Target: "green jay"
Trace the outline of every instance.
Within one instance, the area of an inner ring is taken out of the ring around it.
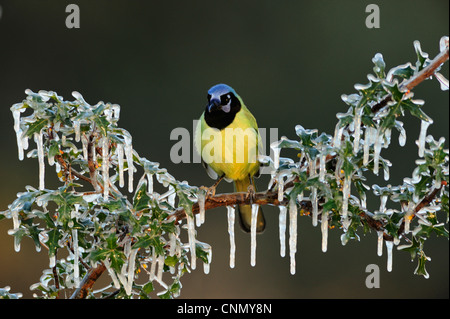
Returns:
[[[234,182],[235,191],[240,192],[256,191],[253,177],[259,175],[260,165],[257,158],[261,148],[261,139],[256,121],[254,117],[245,105],[242,99],[233,88],[224,84],[218,84],[208,90],[206,109],[201,116],[195,131],[196,148],[201,156],[202,163],[210,177],[218,180],[213,187],[213,192],[219,182],[223,179]],[[251,216],[252,209],[251,205],[238,205],[239,218],[241,227],[246,233],[251,231]],[[260,206],[256,223],[256,232],[262,232],[265,227],[265,220]]]

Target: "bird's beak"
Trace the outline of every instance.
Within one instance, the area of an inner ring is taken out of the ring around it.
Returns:
[[[216,109],[220,109],[221,105],[220,100],[216,99],[211,99],[209,104],[208,107],[208,112],[210,112]]]

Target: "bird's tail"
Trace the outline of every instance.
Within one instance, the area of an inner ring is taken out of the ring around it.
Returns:
[[[251,205],[238,205],[239,219],[241,228],[246,232],[251,232],[251,221],[252,209]],[[237,192],[248,192],[248,188],[251,180],[253,188],[256,193],[255,185],[252,177],[241,180],[235,180],[234,182],[235,188]],[[261,207],[260,207],[257,215],[256,232],[261,233],[265,228],[265,221]]]

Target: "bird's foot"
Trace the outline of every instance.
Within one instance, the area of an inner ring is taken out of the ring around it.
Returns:
[[[215,195],[216,190],[216,186],[214,185],[210,187],[201,186],[200,189],[202,189],[205,193],[205,198],[212,197],[216,196]]]
[[[246,198],[249,199],[252,205],[255,199],[255,188],[250,184],[247,189],[247,190]]]

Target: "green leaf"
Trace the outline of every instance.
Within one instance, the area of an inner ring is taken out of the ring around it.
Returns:
[[[146,191],[147,187],[147,183],[144,181],[141,185],[139,189],[137,190],[133,199],[133,207],[135,211],[139,211],[150,207],[150,197],[148,196]]]
[[[94,121],[100,129],[102,134],[102,136],[107,136],[108,128],[109,123],[105,116],[100,116],[102,117],[96,117],[95,116]]]
[[[412,115],[420,119],[428,122],[432,122],[432,119],[427,115],[425,113],[421,108],[420,105],[414,103],[410,100],[407,100],[403,102],[403,105],[404,109],[408,110],[411,114]]]
[[[45,127],[48,122],[48,119],[37,119],[36,121],[30,124],[29,123],[28,129],[26,132],[26,136],[29,137],[33,136],[34,133],[38,133]]]
[[[164,264],[170,267],[175,267],[178,262],[178,258],[175,256],[168,256],[169,257],[166,257],[164,262],[166,263]]]
[[[57,248],[59,248],[60,247],[58,243],[62,236],[59,230],[57,229],[52,229],[47,233],[48,237],[48,241],[46,243],[47,247],[48,245],[49,252],[49,256],[55,256]]]
[[[144,285],[142,289],[143,292],[147,294],[151,293],[154,289],[153,285],[151,281],[150,281]]]

